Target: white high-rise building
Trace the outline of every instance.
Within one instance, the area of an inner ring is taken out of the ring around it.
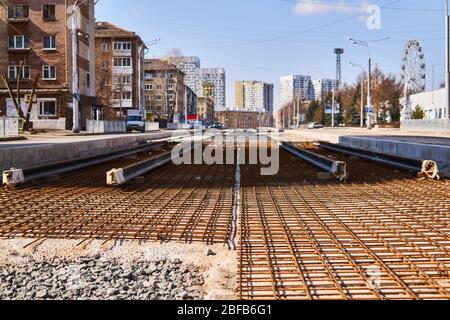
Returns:
[[[328,79],[322,78],[324,79],[313,80],[312,82],[314,93],[314,99],[320,101],[322,101],[329,93],[333,91],[334,88],[336,88],[337,81],[336,80]]]
[[[174,62],[177,66],[185,75],[185,83],[191,90],[195,92],[198,97],[203,97],[203,83],[207,83],[214,84],[215,88],[215,110],[218,111],[224,110],[226,105],[226,76],[225,69],[221,68],[201,68],[201,62],[199,58],[194,56],[182,56],[178,57],[168,57],[168,60]]]
[[[226,110],[226,76],[225,69],[221,68],[200,68],[200,84],[201,88],[204,83],[212,83],[215,87],[215,111],[221,111]],[[203,90],[202,87],[199,93],[198,91],[198,95],[201,96],[203,95]]]
[[[243,109],[253,111],[273,113],[273,84],[266,83],[257,81],[240,81],[236,83],[236,107],[239,109]]]
[[[173,61],[177,63],[177,68],[181,70],[185,75],[185,84],[193,91],[199,96],[201,91],[200,82],[200,59],[194,56],[188,57],[189,56],[183,57],[169,57],[169,61]]]
[[[290,75],[288,76],[284,76],[280,78],[280,107],[285,105],[300,97],[301,100],[311,100],[314,98],[314,94],[312,86],[311,76],[299,75]]]

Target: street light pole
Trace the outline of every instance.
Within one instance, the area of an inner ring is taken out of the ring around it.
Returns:
[[[157,38],[157,39],[144,43],[141,44],[138,51],[139,62],[138,67],[138,72],[139,94],[139,109],[145,109],[145,105],[143,97],[144,89],[144,85],[142,79],[144,79],[143,75],[144,73],[145,61],[140,61],[145,59],[146,50],[150,50],[149,49],[148,47],[156,45],[160,40],[160,38]]]
[[[362,129],[364,126],[364,88],[365,82],[364,67],[361,65],[350,62],[348,62],[349,64],[350,65],[355,68],[361,69],[362,73],[361,93],[361,103],[360,118],[361,116],[360,125]]]
[[[371,84],[371,80],[372,58],[371,48],[370,44],[372,43],[379,42],[390,39],[390,37],[386,37],[381,39],[370,41],[366,41],[356,40],[352,38],[348,38],[350,39],[348,40],[352,42],[352,44],[366,47],[368,50],[368,84],[367,105],[367,127],[370,131],[372,128],[372,114],[373,110],[372,109]]]
[[[80,133],[79,112],[79,100],[80,96],[79,87],[79,82],[78,78],[79,78],[77,61],[78,45],[77,40],[78,42],[77,35],[77,21],[78,17],[77,16],[78,4],[80,0],[77,0],[72,7],[72,23],[71,27],[72,33],[72,81],[73,103],[73,122],[72,133]]]
[[[332,96],[332,128],[336,127],[335,126],[335,85],[333,85]]]

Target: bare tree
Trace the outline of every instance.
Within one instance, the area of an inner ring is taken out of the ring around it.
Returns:
[[[21,88],[23,76],[24,67],[23,66],[23,61],[21,61],[19,65],[17,72],[16,86],[15,93],[8,79],[8,75],[3,73],[2,78],[4,83],[7,88],[9,95],[12,100],[13,104],[20,119],[23,119],[24,123],[24,130],[29,132],[32,128],[32,123],[30,120],[34,97],[36,92],[37,85],[41,75],[39,72],[33,83],[32,89],[27,91],[30,91],[30,98],[28,102],[27,112],[25,115],[21,107],[21,98],[22,92]]]
[[[171,48],[166,54],[164,58],[167,61],[171,64],[179,68],[179,67],[183,60],[183,53],[181,49],[175,48]]]

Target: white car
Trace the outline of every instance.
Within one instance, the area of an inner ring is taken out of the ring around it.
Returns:
[[[311,129],[319,129],[324,128],[324,125],[320,123],[314,122],[310,123],[309,122],[308,128]]]

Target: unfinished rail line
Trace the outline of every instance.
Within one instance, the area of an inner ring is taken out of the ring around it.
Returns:
[[[260,165],[167,165],[121,187],[109,187],[105,185],[105,174],[108,170],[133,164],[137,159],[122,159],[63,176],[60,180],[43,182],[0,191],[0,238],[29,238],[31,245],[47,239],[76,239],[80,245],[94,239],[109,240],[131,240],[219,244],[233,248],[230,243],[237,244],[237,298],[251,300],[270,299],[450,299],[450,181],[419,180],[415,175],[312,146],[306,146],[311,151],[346,163],[350,175],[345,184],[335,180],[321,181],[317,179],[318,168],[285,151],[280,151],[280,170],[276,176],[260,176]],[[147,159],[165,151],[161,150],[148,155],[140,156],[139,160]],[[236,232],[237,241],[230,241]],[[256,147],[250,143],[245,149]]]
[[[66,175],[59,181],[35,185],[28,185],[14,189],[4,189],[0,194],[0,201],[2,208],[0,215],[0,238],[22,237],[36,239],[32,244],[46,238],[79,239],[81,244],[92,239],[101,239],[105,241],[119,239],[162,241],[172,241],[216,243],[226,243],[229,237],[230,221],[229,213],[232,208],[232,195],[234,166],[167,166],[146,175],[142,181],[131,183],[121,188],[112,188],[105,185],[105,174],[109,169],[130,164],[137,160],[122,160],[91,168],[80,173]]]
[[[450,299],[450,182],[419,181],[412,175],[363,161],[355,160],[325,151],[318,151],[324,155],[347,161],[351,175],[347,184],[333,181],[316,181],[317,169],[285,152],[281,153],[281,167],[278,176],[262,177],[257,174],[257,166],[242,166],[242,207],[239,261],[239,291],[241,299]]]

